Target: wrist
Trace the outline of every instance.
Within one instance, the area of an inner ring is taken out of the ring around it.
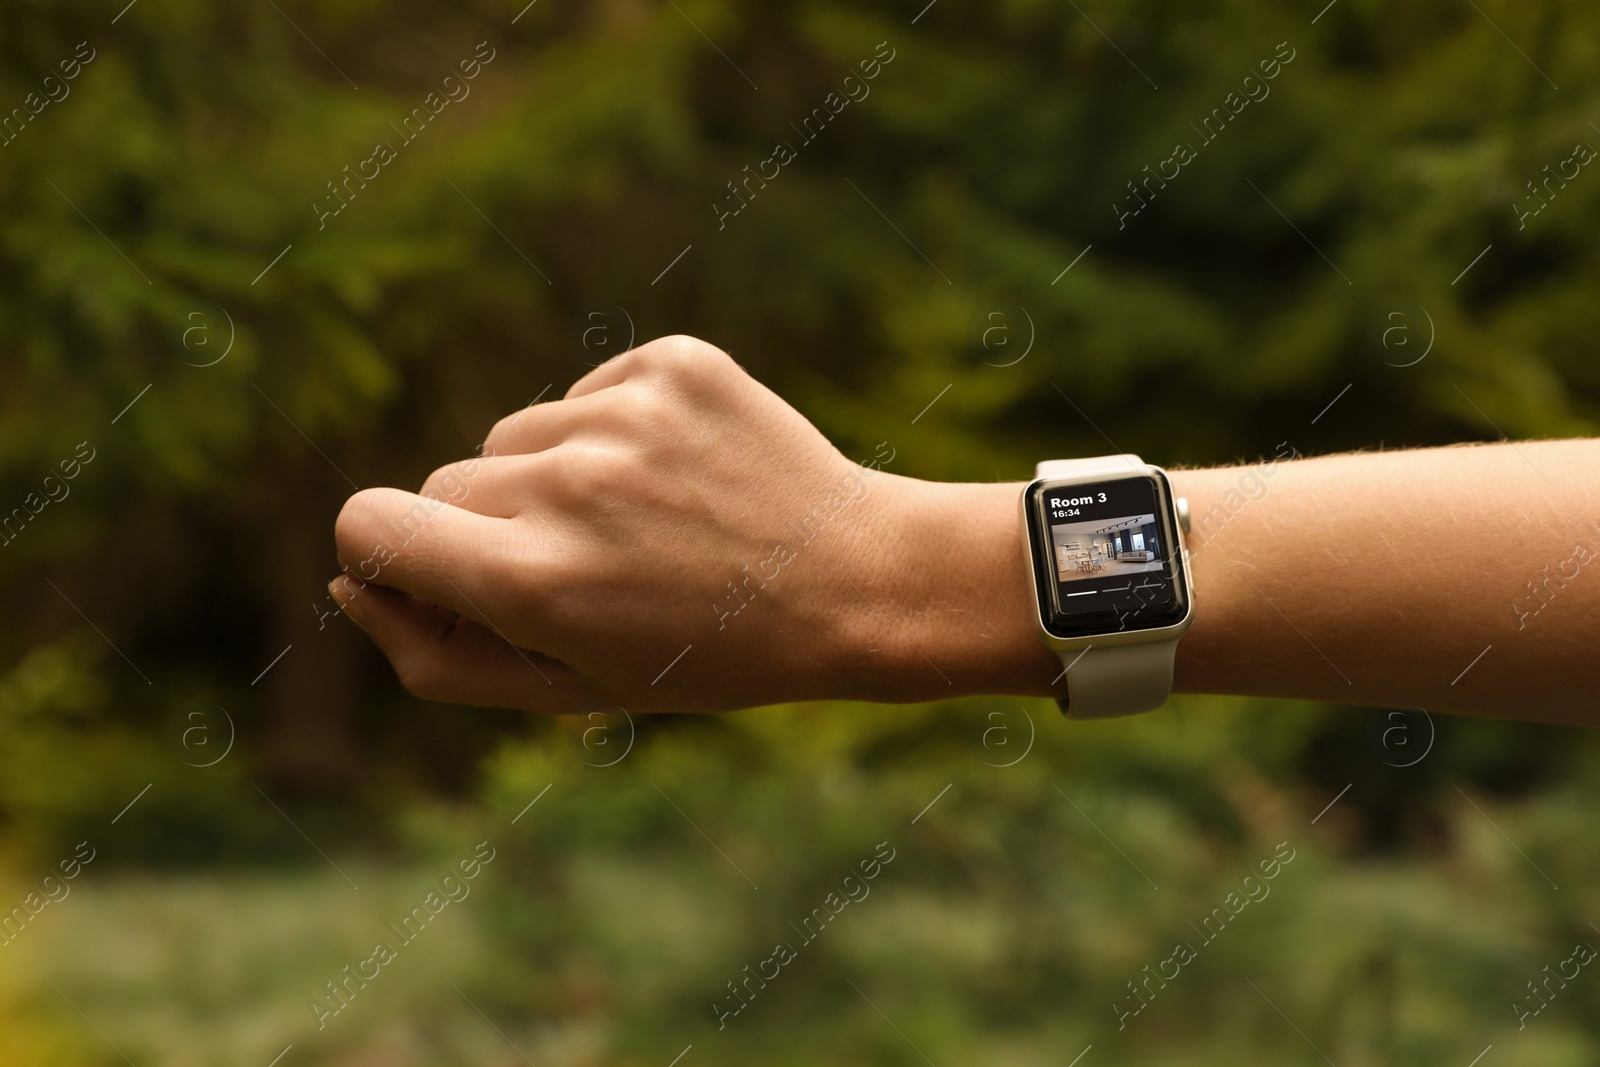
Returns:
[[[1282,542],[1260,526],[1264,511],[1253,504],[1267,495],[1269,481],[1280,469],[1278,458],[1252,467],[1216,468],[1168,471],[1174,494],[1188,499],[1193,525],[1187,537],[1190,583],[1195,606],[1191,628],[1180,642],[1174,664],[1174,692],[1205,693],[1238,693],[1252,691],[1243,679],[1285,659],[1284,649],[1269,646],[1262,635],[1286,631],[1295,636],[1289,647],[1296,652],[1317,653],[1272,602],[1265,599],[1259,584],[1273,585],[1263,577],[1279,554],[1261,557],[1242,550],[1240,542],[1259,532],[1278,544]]]
[[[854,603],[844,615],[846,671],[855,695],[881,701],[919,701],[978,694],[1058,695],[1051,682],[1060,674],[1060,662],[1037,638],[1032,580],[1017,501],[1024,483],[935,483],[882,473],[875,477],[869,491],[882,495],[879,530],[860,549],[878,563],[857,583],[860,591],[843,590]]]

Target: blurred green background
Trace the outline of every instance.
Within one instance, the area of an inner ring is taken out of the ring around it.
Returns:
[[[1535,1002],[1527,986],[1599,936],[1596,740],[1580,731],[1273,702],[1183,697],[1151,717],[1069,727],[1042,701],[968,700],[915,708],[816,705],[654,721],[560,721],[418,703],[325,598],[334,515],[354,485],[418,485],[433,467],[471,453],[495,418],[570,383],[633,339],[690,332],[724,347],[859,460],[892,448],[890,471],[934,479],[1022,479],[1038,457],[1132,450],[1173,467],[1353,448],[1596,432],[1600,179],[1570,162],[1579,143],[1600,144],[1600,10],[1571,0],[1051,2],[403,2],[19,2],[0,19],[0,180],[0,502],[7,615],[0,637],[0,916],[67,886],[0,943],[0,1062],[25,1064],[556,1065],[781,1064],[1450,1064],[1588,1064],[1600,1060],[1600,978],[1584,973]],[[720,1030],[715,1004],[883,841],[895,854],[870,889]],[[322,1029],[313,1006],[483,840],[496,859]],[[1117,1023],[1132,981],[1163,959],[1283,841],[1296,859],[1138,1015]],[[493,56],[409,144],[396,128],[474,54]],[[720,226],[717,206],[783,140],[798,155]],[[315,206],[382,141],[397,155],[320,225]],[[1198,151],[1135,217],[1132,190],[1181,140]],[[95,857],[69,882],[43,882],[83,841]],[[1217,107],[1229,122],[1210,142],[1196,127]],[[819,107],[831,117],[809,142],[796,128]],[[1293,53],[1268,83],[1258,64]]]

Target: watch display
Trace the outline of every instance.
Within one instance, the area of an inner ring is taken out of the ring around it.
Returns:
[[[1187,610],[1187,591],[1180,548],[1173,531],[1174,517],[1164,477],[1140,475],[1080,484],[1052,485],[1048,479],[1034,485],[1027,510],[1041,607],[1047,630],[1063,638],[1158,628],[1181,621]]]

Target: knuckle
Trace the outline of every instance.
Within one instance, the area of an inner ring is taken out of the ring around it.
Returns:
[[[569,450],[553,468],[553,477],[562,491],[571,497],[581,499],[610,496],[627,490],[634,480],[634,465],[622,450],[592,446],[581,446]]]
[[[465,462],[455,462],[436,469],[425,481],[419,495],[452,503],[460,501],[467,493],[471,473]]]
[[[491,456],[507,448],[510,434],[506,419],[502,418],[493,425],[485,437],[479,453],[484,456]]]
[[[643,476],[644,464],[632,448],[619,448],[594,445],[566,446],[550,455],[539,477],[544,502],[566,517],[595,517],[602,513],[612,514],[619,503],[639,494],[648,480]]]
[[[525,408],[497,420],[485,438],[481,454],[488,456],[510,447],[515,438],[517,425],[528,409]]]
[[[659,418],[661,413],[661,398],[647,387],[634,384],[627,384],[609,391],[604,397],[600,415],[607,429],[613,432],[628,433],[649,425]]]
[[[640,349],[641,361],[648,369],[671,376],[687,376],[702,372],[728,358],[721,350],[710,344],[688,335],[671,335],[660,339]]]
[[[556,502],[565,502],[581,498],[584,491],[584,480],[580,468],[583,455],[587,450],[577,446],[566,446],[546,453],[540,457],[536,465],[535,476],[542,495]]]

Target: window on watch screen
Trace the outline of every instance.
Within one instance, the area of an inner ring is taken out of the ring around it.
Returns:
[[[1055,616],[1070,628],[1098,632],[1158,627],[1175,622],[1182,613],[1182,592],[1177,588],[1172,556],[1178,546],[1169,543],[1154,481],[1143,476],[1058,488],[1044,487],[1039,490],[1039,510],[1049,547],[1045,555],[1055,588]]]

